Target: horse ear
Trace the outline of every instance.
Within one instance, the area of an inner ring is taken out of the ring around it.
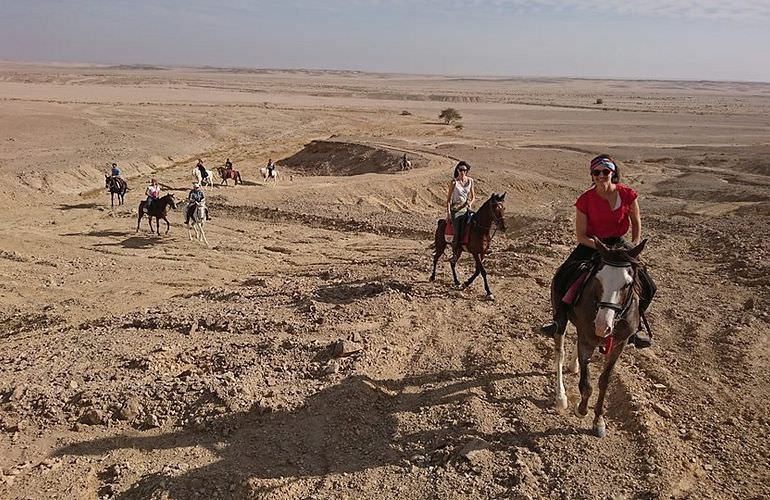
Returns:
[[[499,201],[502,202],[504,201],[506,196],[507,192],[504,192],[503,194],[499,196]]]
[[[498,196],[500,196],[496,193],[491,193],[493,194],[489,198],[495,201],[499,201]]]
[[[628,251],[628,255],[636,260],[643,250],[648,240],[645,238],[637,245],[632,249]]]

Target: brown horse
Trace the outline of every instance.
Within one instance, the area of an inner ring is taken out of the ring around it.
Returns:
[[[577,372],[579,363],[580,379],[579,385],[581,400],[575,411],[580,418],[588,413],[588,402],[592,392],[589,376],[589,361],[597,347],[601,347],[605,357],[604,368],[599,378],[599,393],[594,410],[593,432],[596,436],[603,437],[607,434],[603,408],[610,375],[630,336],[635,332],[640,320],[639,304],[641,287],[639,279],[640,264],[638,257],[648,240],[644,240],[631,250],[623,247],[608,248],[597,240],[597,249],[601,258],[596,268],[591,274],[577,301],[569,308],[568,318],[575,326],[578,334],[576,355],[571,364],[571,371]],[[565,410],[568,406],[563,380],[565,324],[561,325],[555,336],[556,394],[556,410]]]
[[[239,183],[243,184],[239,171],[234,169],[227,169],[223,167],[218,167],[218,172],[222,180],[220,184],[224,184],[227,185],[227,179],[233,179],[236,186]]]
[[[176,210],[176,202],[173,194],[170,193],[158,199],[154,200],[147,215],[151,232],[154,232],[151,223],[153,217],[156,217],[156,224],[157,234],[160,235],[159,228],[160,219],[162,219],[166,222],[167,226],[166,234],[168,234],[170,228],[170,224],[167,218],[169,207]],[[140,201],[138,212],[137,231],[138,233],[140,222],[145,214],[144,208],[147,200]]]
[[[493,301],[494,297],[489,287],[486,272],[483,265],[483,259],[489,248],[493,234],[490,234],[493,225],[505,232],[504,211],[505,192],[501,195],[494,194],[482,205],[472,219],[466,230],[470,233],[467,245],[462,245],[455,251],[450,259],[450,264],[455,285],[460,286],[456,271],[456,263],[463,251],[463,248],[473,255],[476,265],[474,273],[462,284],[462,288],[466,288],[471,285],[477,276],[481,273],[483,280],[487,298]],[[437,224],[437,228],[435,233],[434,246],[433,270],[429,280],[435,281],[437,263],[447,245],[444,235],[447,221],[441,218]]]
[[[128,188],[127,184],[122,178],[118,177],[111,176],[105,175],[105,187],[110,190],[111,198],[111,207],[114,208],[114,198],[117,193],[119,205],[124,204],[124,197],[126,192]]]

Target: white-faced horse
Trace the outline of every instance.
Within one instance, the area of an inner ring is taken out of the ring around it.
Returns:
[[[263,180],[268,180],[269,172],[267,168],[266,167],[262,167],[261,169],[260,167],[260,173],[263,178]],[[272,175],[271,178],[275,181],[273,182],[277,182],[279,174],[277,169],[274,168],[272,171]]]
[[[192,231],[193,229],[196,235],[196,239],[203,242],[208,248],[209,244],[205,235],[204,228],[206,217],[206,210],[205,201],[193,202],[195,206],[192,212],[188,226],[188,235],[191,242],[193,240]]]
[[[199,168],[195,167],[192,172],[194,178],[202,187],[206,183],[212,187],[214,186],[213,179],[213,173],[211,170],[205,169],[207,175],[204,179]]]
[[[604,418],[604,403],[610,375],[628,340],[640,323],[640,312],[639,308],[641,288],[639,276],[641,265],[637,259],[648,240],[644,240],[633,249],[609,248],[597,240],[597,249],[601,258],[598,268],[587,281],[578,300],[569,307],[568,318],[577,328],[577,352],[570,365],[570,370],[576,372],[579,367],[580,377],[579,385],[581,400],[575,410],[576,415],[583,418],[588,412],[588,404],[592,391],[589,375],[589,361],[598,346],[604,351],[605,359],[604,367],[599,378],[599,394],[594,409],[593,431],[597,437],[606,436],[606,424]],[[565,322],[555,334],[556,410],[565,410],[568,405],[563,379]]]

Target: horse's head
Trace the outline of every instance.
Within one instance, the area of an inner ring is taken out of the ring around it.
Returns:
[[[105,174],[105,186],[106,188],[110,188],[111,186],[111,176]]]
[[[638,257],[646,245],[646,239],[630,250],[615,247],[609,248],[600,241],[595,242],[602,262],[595,276],[600,286],[595,288],[597,309],[594,323],[595,327],[595,334],[600,337],[606,337],[612,334],[616,323],[630,305],[633,297],[637,271],[639,264]]]
[[[173,193],[170,193],[162,197],[168,200],[168,204],[172,209],[176,209],[177,207],[175,198]]]
[[[485,204],[489,204],[489,208],[491,212],[492,220],[502,232],[506,232],[505,219],[504,221],[505,208],[504,204],[506,193],[500,194],[493,193],[490,198]]]

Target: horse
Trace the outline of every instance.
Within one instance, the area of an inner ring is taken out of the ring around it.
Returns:
[[[227,169],[223,167],[218,167],[218,172],[222,180],[220,184],[224,184],[227,185],[227,180],[231,178],[233,179],[236,186],[240,181],[241,185],[243,182],[240,174],[238,170],[232,169]]]
[[[124,197],[126,192],[128,188],[127,184],[122,178],[118,177],[111,176],[105,175],[105,186],[109,191],[111,195],[111,207],[114,208],[114,198],[117,193],[119,205],[124,205]]]
[[[199,168],[195,167],[192,172],[194,178],[202,187],[206,182],[210,187],[214,187],[213,178],[213,172],[205,168],[207,175],[204,179]]]
[[[580,372],[579,388],[582,399],[574,411],[578,417],[585,417],[588,412],[588,402],[592,392],[589,376],[589,360],[598,345],[605,356],[604,368],[599,378],[599,393],[594,410],[593,433],[600,438],[606,436],[606,424],[604,418],[604,403],[610,375],[630,336],[635,332],[640,320],[639,306],[641,289],[639,277],[640,262],[638,257],[646,245],[646,239],[631,249],[620,247],[607,248],[600,240],[596,243],[600,258],[596,268],[588,277],[577,301],[569,307],[568,318],[577,329],[577,352],[571,363],[570,372]],[[564,346],[566,323],[562,323],[555,335],[556,400],[555,405],[558,411],[564,411],[568,406],[563,380]]]
[[[278,170],[274,168],[272,172],[272,176],[269,176],[269,170],[265,167],[263,167],[259,169],[261,175],[265,181],[271,178],[277,183],[277,180],[279,175]]]
[[[154,232],[151,223],[152,217],[156,217],[156,224],[157,234],[160,235],[159,228],[160,219],[162,219],[166,222],[167,226],[166,234],[168,234],[170,228],[170,224],[167,218],[169,207],[176,210],[176,202],[172,193],[166,195],[155,200],[151,205],[148,214],[148,221],[151,232]],[[139,205],[137,227],[137,233],[139,230],[140,222],[145,213],[144,208],[147,200],[142,200]]]
[[[460,286],[455,266],[464,248],[473,255],[476,265],[474,273],[462,285],[463,289],[471,285],[480,273],[483,278],[487,299],[494,300],[494,296],[489,288],[486,271],[483,265],[483,259],[489,248],[493,234],[489,234],[493,225],[502,231],[506,230],[504,219],[504,202],[506,194],[499,195],[493,193],[489,199],[481,206],[465,229],[470,233],[467,245],[460,245],[450,259],[450,264],[455,286]],[[435,249],[433,259],[433,271],[429,278],[431,282],[435,280],[437,263],[448,244],[445,239],[446,219],[438,219],[433,246]]]
[[[203,228],[206,220],[206,210],[205,201],[199,202],[189,202],[195,204],[195,207],[190,218],[190,221],[187,227],[188,229],[188,235],[191,242],[193,238],[191,229],[194,229],[197,239],[204,242],[207,248],[209,244],[206,238],[205,233]]]

